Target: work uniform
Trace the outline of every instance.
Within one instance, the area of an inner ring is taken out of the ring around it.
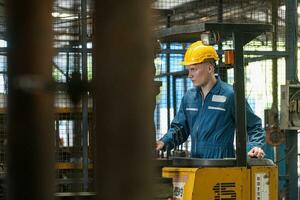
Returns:
[[[235,152],[233,144],[235,128],[235,104],[233,87],[217,78],[217,82],[209,92],[204,99],[200,90],[197,86],[189,90],[182,99],[179,111],[172,122],[169,131],[160,139],[170,148],[172,148],[185,142],[190,134],[192,143],[191,152],[191,156],[199,158],[235,158]],[[246,107],[248,140],[248,148],[258,147],[262,148],[264,143],[264,131],[262,128],[261,119],[254,114],[248,103],[246,103]]]

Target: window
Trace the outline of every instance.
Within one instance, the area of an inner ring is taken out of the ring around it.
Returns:
[[[71,120],[59,120],[58,124],[59,138],[59,146],[64,147],[72,147],[74,145],[73,134],[74,126],[74,122]]]

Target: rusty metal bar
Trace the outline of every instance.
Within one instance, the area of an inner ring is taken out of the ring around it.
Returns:
[[[8,78],[9,82],[8,103],[8,181],[9,185],[8,192],[9,200],[48,200],[53,199],[54,183],[54,143],[55,139],[53,113],[53,94],[46,90],[52,78],[52,23],[51,18],[52,4],[52,0],[30,0],[26,1],[11,0],[7,1],[8,27]]]
[[[154,73],[153,64],[153,52],[151,49],[151,26],[149,22],[150,18],[150,1],[131,0],[125,1],[113,0],[109,1],[100,0],[95,2],[96,6],[94,41],[94,57],[96,69],[96,73],[94,85],[96,94],[96,190],[98,199],[113,200],[151,200],[152,155],[153,149],[153,118],[154,90],[153,77]]]

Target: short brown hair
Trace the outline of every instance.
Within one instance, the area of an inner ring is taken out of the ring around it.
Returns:
[[[208,63],[212,65],[213,65],[214,69],[216,67],[216,63],[214,59],[210,58],[209,59],[205,59],[204,62]]]

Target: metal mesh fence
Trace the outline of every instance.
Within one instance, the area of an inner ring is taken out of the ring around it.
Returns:
[[[153,8],[160,10],[172,10],[170,18],[170,22],[171,26],[177,25],[198,23],[201,22],[215,22],[238,23],[271,23],[271,13],[272,1],[248,0],[206,0],[202,1],[194,0],[158,0],[153,2]],[[159,23],[160,26],[165,27],[167,24],[167,18],[160,18]]]
[[[93,103],[91,94],[87,95],[87,100],[78,99],[77,106],[74,105],[74,98],[71,99],[66,93],[66,84],[70,83],[71,78],[75,73],[79,73],[82,80],[88,81],[92,79],[92,60],[91,49],[92,45],[91,41],[92,31],[92,6],[91,1],[69,0],[58,0],[54,2],[53,13],[54,20],[53,24],[54,34],[54,46],[57,50],[53,60],[53,77],[61,86],[62,90],[57,90],[55,101],[55,111],[56,157],[56,166],[57,192],[71,192],[94,191],[93,184],[93,172],[92,168],[93,158],[93,150],[91,147],[93,135],[92,110]],[[89,127],[86,131],[84,127]],[[87,150],[87,154],[83,153]],[[85,161],[88,165],[84,165]],[[74,88],[79,90],[81,88]]]

